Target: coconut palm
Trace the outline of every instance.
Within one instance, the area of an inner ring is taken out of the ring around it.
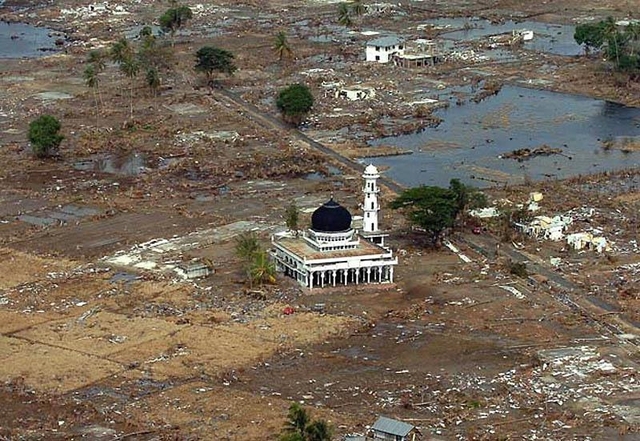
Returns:
[[[95,100],[96,108],[96,126],[100,125],[99,124],[99,110],[100,104],[98,96],[98,89],[99,81],[97,75],[96,68],[92,65],[88,65],[85,69],[83,75],[86,85],[93,90]]]
[[[140,64],[135,58],[131,57],[132,58],[125,59],[120,65],[120,69],[122,73],[130,79],[130,117],[133,118],[133,95],[134,81],[138,74],[140,69]]]
[[[267,283],[273,284],[276,280],[275,277],[276,269],[268,254],[265,250],[260,250],[253,255],[253,259],[248,269],[251,284],[256,283],[260,285]]]
[[[257,236],[252,231],[247,233],[243,233],[236,237],[235,242],[235,252],[237,256],[246,262],[251,261],[253,257],[260,249],[260,245]]]
[[[280,31],[276,36],[274,44],[273,49],[278,55],[281,62],[285,56],[290,58],[294,53],[289,45],[286,33],[284,31]]]
[[[351,16],[351,11],[347,3],[340,3],[338,7],[338,21],[342,26],[350,27],[353,23]]]
[[[352,3],[351,7],[351,11],[352,11],[354,15],[359,16],[363,15],[366,11],[366,9],[364,5],[362,0],[354,0]]]

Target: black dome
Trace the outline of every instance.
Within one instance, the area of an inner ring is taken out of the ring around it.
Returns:
[[[349,230],[351,227],[351,215],[349,211],[331,198],[331,199],[314,211],[312,215],[312,230],[320,232],[340,232]]]

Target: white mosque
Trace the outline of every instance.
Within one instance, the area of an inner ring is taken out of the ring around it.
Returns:
[[[364,183],[363,191],[364,195],[362,225],[360,230],[356,226],[349,211],[336,202],[332,198],[313,212],[311,228],[299,234],[289,231],[277,234],[272,237],[273,248],[272,253],[278,271],[297,280],[300,284],[311,289],[319,287],[354,284],[393,283],[394,266],[399,262],[390,249],[384,246],[384,238],[388,235],[379,227],[379,216],[380,208],[378,197],[380,191],[377,182],[380,176],[376,166],[368,165],[363,173]]]

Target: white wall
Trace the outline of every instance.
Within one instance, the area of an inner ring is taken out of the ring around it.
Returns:
[[[388,47],[370,46],[366,46],[366,61],[376,61],[380,63],[388,63],[390,60],[390,55],[394,53],[404,54],[404,43],[401,43],[402,49],[399,49],[398,45]]]

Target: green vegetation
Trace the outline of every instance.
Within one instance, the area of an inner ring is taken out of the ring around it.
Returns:
[[[281,435],[278,441],[330,441],[332,436],[332,430],[330,426],[326,421],[321,419],[317,420],[311,420],[309,413],[299,404],[294,402],[289,406],[288,419]]]
[[[467,210],[486,206],[486,197],[475,188],[464,185],[456,179],[452,179],[449,188],[444,188],[432,186],[421,186],[408,189],[399,195],[390,205],[392,209],[403,209],[409,221],[414,225],[427,232],[430,236],[432,245],[436,245],[441,239],[443,233],[449,228],[453,228],[457,219],[463,216]]]
[[[299,228],[299,210],[294,201],[289,206],[286,211],[286,225],[288,229],[297,235]]]
[[[347,3],[340,3],[338,6],[338,23],[346,27],[350,27],[353,23],[351,16],[351,11]]]
[[[60,122],[54,117],[50,115],[43,115],[30,123],[28,133],[28,139],[31,144],[33,153],[38,157],[42,158],[57,155],[60,144],[64,138],[59,132],[61,128]]]
[[[248,232],[237,236],[235,240],[235,251],[237,256],[243,261],[243,265],[247,275],[247,278],[251,286],[255,284],[275,283],[275,268],[266,250],[263,249],[256,235],[252,232]]]
[[[276,54],[278,54],[279,60],[282,61],[286,57],[290,57],[294,54],[288,42],[287,34],[283,31],[280,31],[276,36],[274,43],[273,49]]]
[[[631,78],[640,78],[640,24],[631,23],[625,26],[618,26],[612,16],[606,19],[597,23],[589,23],[576,26],[574,37],[575,41],[579,44],[584,45],[586,54],[593,50],[601,50],[606,59],[614,64],[616,70],[629,74]]]
[[[275,104],[282,114],[285,121],[293,124],[298,125],[302,122],[313,106],[314,100],[313,96],[307,86],[302,84],[293,84],[280,91]]]
[[[178,30],[184,26],[187,22],[193,18],[193,11],[187,6],[183,5],[181,6],[176,6],[169,9],[159,18],[159,23],[162,31],[170,34],[173,47],[175,44],[175,35]]]
[[[219,72],[231,76],[237,69],[234,63],[234,55],[229,51],[215,47],[209,46],[205,46],[196,51],[196,57],[197,61],[194,69],[205,74],[210,85],[212,84],[213,72]]]

